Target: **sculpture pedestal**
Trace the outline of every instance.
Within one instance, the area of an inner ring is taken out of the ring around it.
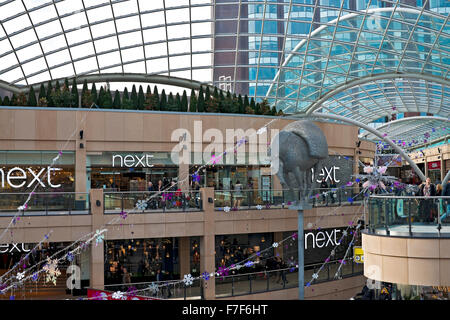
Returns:
[[[298,274],[299,296],[299,300],[304,300],[304,220],[303,215],[305,210],[311,209],[313,207],[308,203],[303,201],[301,202],[297,202],[293,204],[288,207],[289,210],[297,210],[298,216]]]

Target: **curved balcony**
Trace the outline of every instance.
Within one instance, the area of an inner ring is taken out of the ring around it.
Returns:
[[[369,198],[368,213],[368,225],[362,233],[362,242],[364,253],[364,275],[368,278],[378,281],[407,285],[434,286],[450,286],[450,207],[446,205],[450,201],[450,197],[416,197],[408,196],[376,195]]]
[[[369,213],[367,231],[370,234],[374,234],[392,236],[419,237],[431,238],[438,237],[450,237],[450,197],[420,197],[404,196],[374,195],[369,198],[368,207]]]

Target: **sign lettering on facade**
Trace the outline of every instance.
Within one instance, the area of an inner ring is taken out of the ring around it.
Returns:
[[[50,168],[52,167],[43,168],[38,172],[36,172],[30,167],[25,170],[19,167],[15,167],[10,169],[6,172],[4,169],[0,169],[0,173],[1,187],[5,189],[5,184],[12,188],[17,189],[24,187],[29,188],[36,183],[45,188],[47,183],[49,188],[60,188],[62,184],[54,185],[51,180],[51,173],[55,171],[61,171],[61,168]],[[27,186],[27,179],[30,175],[32,178],[31,182]],[[47,174],[44,173],[47,168]]]
[[[140,156],[138,155],[124,155],[126,156],[118,155],[113,155],[112,158],[112,166],[115,167],[124,167],[124,166],[129,168],[134,167],[153,167],[154,165],[150,163],[150,159],[153,158],[153,155],[145,154]]]

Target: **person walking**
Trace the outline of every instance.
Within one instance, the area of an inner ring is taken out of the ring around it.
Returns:
[[[434,218],[436,210],[432,199],[420,199],[419,208],[422,218],[426,222],[432,222]],[[436,189],[435,185],[431,183],[431,179],[427,178],[425,182],[420,185],[418,195],[424,197],[432,197],[436,196]]]
[[[444,200],[446,204],[446,210],[445,214],[441,217],[441,220],[446,219],[450,214],[450,198]],[[442,196],[446,197],[450,197],[450,184],[448,181],[443,188]]]

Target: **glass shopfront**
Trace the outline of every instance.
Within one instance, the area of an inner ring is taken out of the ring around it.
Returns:
[[[180,275],[179,254],[178,238],[159,238],[157,239],[139,239],[117,240],[106,241],[105,256],[105,284],[121,284],[126,282],[126,273],[130,275],[129,279],[131,283],[168,280],[179,279]]]
[[[227,266],[228,267],[233,264],[243,261],[256,253],[272,247],[273,241],[273,233],[257,233],[253,234],[225,235],[215,236],[215,246],[216,268]],[[258,262],[252,268],[252,272],[264,269],[266,259],[273,256],[273,249],[268,250],[251,261]],[[248,268],[242,268],[243,272]]]
[[[20,193],[29,192],[36,187],[35,192],[75,192],[75,156],[74,152],[63,152],[61,157],[57,161],[50,169],[54,157],[58,156],[58,151],[0,151],[0,192],[5,193]]]
[[[95,152],[87,155],[87,171],[89,188],[102,188],[108,191],[147,191],[149,181],[153,183],[154,189],[158,184],[160,179],[165,187],[170,185],[171,180],[177,180],[178,174],[178,166],[171,162],[170,153],[164,152],[154,153],[130,152]]]

